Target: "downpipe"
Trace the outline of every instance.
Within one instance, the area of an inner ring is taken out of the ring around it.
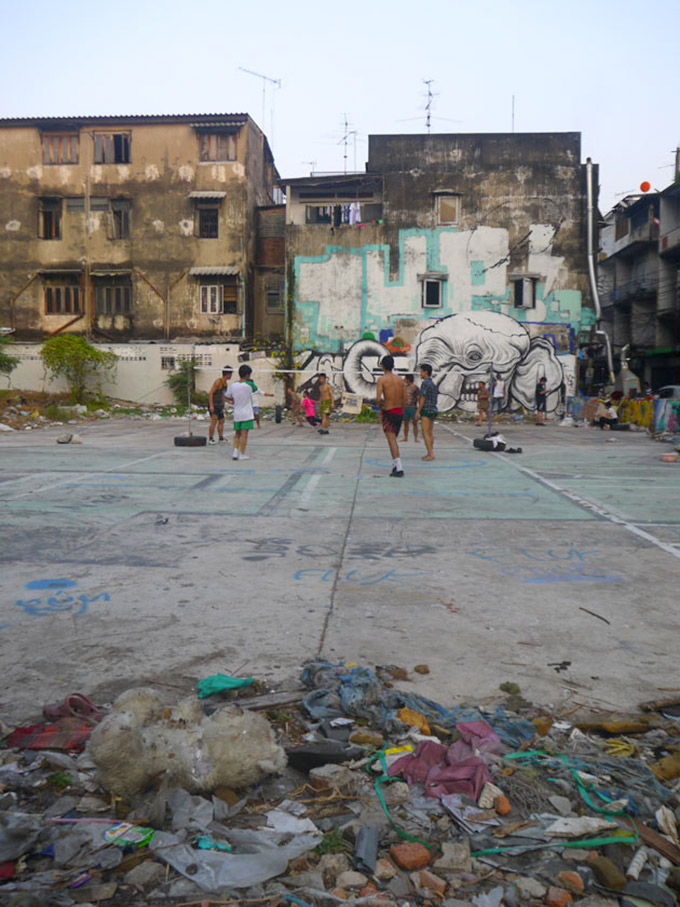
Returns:
[[[595,335],[604,341],[605,346],[610,383],[614,383],[613,359],[610,339],[608,334],[600,325],[602,314],[595,272],[594,232],[593,228],[595,212],[593,200],[594,196],[593,189],[593,166],[592,161],[589,156],[586,160],[587,217],[587,252],[588,270],[591,292],[596,314],[596,328]]]

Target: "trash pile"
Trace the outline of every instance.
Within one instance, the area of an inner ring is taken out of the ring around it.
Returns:
[[[263,692],[255,679],[217,675],[201,680],[197,692],[169,708],[153,688],[130,689],[104,710],[79,693],[43,709],[43,723],[4,730],[0,786],[0,903],[24,907],[83,905],[211,905],[236,903],[306,907],[443,904],[449,907],[519,907],[525,905],[604,907],[617,901],[624,907],[673,907],[680,887],[680,724],[680,697],[643,704],[635,714],[583,714],[582,706],[536,707],[524,699],[515,683],[503,683],[497,701],[447,707],[394,684],[407,684],[410,676],[400,666],[369,668],[318,660],[307,663],[295,691]]]

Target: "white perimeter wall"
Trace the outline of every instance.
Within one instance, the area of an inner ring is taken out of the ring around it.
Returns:
[[[99,349],[114,352],[119,358],[115,369],[92,382],[92,391],[99,387],[105,395],[121,400],[144,404],[175,404],[175,399],[164,382],[171,373],[166,366],[172,357],[176,364],[193,356],[198,362],[197,386],[199,390],[208,391],[214,380],[219,376],[224,365],[232,366],[236,375],[241,362],[239,345],[142,344],[130,343],[126,344],[92,344]],[[47,378],[40,355],[41,344],[12,344],[7,352],[21,360],[10,376],[0,375],[0,388],[54,393],[65,392],[69,389],[64,380],[51,381]],[[260,399],[261,407],[282,402],[283,394],[282,382],[273,380],[272,373],[277,361],[263,353],[251,352],[248,363],[253,370],[253,380],[263,392],[276,394],[274,398]]]

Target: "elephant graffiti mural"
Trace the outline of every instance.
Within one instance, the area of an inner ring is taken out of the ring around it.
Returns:
[[[545,336],[532,337],[527,327],[504,314],[487,311],[452,314],[424,328],[418,336],[413,357],[395,355],[396,369],[401,372],[416,371],[423,362],[433,366],[433,377],[439,388],[439,407],[442,412],[458,409],[475,413],[477,388],[480,381],[488,382],[490,369],[505,382],[504,409],[535,408],[535,389],[540,377],[546,377],[548,390],[548,411],[557,409],[565,384],[569,395],[574,375],[564,373],[563,362],[572,362],[574,357],[558,357],[554,343]],[[343,354],[308,351],[303,357],[303,369],[326,373],[338,393],[345,389],[368,400],[375,399],[376,385],[380,372],[380,359],[389,352],[386,346],[374,339],[360,339]],[[300,385],[313,393],[316,381],[314,376]]]

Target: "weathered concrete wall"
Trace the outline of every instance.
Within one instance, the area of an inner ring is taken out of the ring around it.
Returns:
[[[200,281],[187,275],[190,267],[227,266],[237,270],[247,285],[254,258],[255,206],[271,200],[275,170],[263,135],[249,119],[235,130],[235,161],[200,162],[198,133],[190,122],[119,122],[109,130],[130,132],[130,164],[94,164],[91,130],[96,124],[73,126],[79,137],[78,164],[43,164],[42,131],[34,125],[0,128],[0,323],[13,326],[21,339],[37,339],[74,321],[67,329],[78,332],[93,327],[115,338],[130,339],[241,334],[244,296],[240,278],[235,280],[238,286],[238,314],[200,314]],[[91,290],[87,293],[85,264],[93,274],[111,269],[132,275],[132,302],[130,314],[102,315],[94,314]],[[80,282],[82,318],[73,321],[73,314],[47,314],[40,271],[72,269]],[[226,193],[219,205],[219,238],[198,238],[195,227],[196,202],[189,197],[193,191],[214,191]],[[57,197],[63,200],[61,239],[38,239],[39,198]],[[114,239],[110,211],[95,210],[95,199],[128,199],[130,204],[129,238]],[[90,197],[89,221],[85,211],[69,210],[69,199]]]
[[[544,373],[555,395],[572,390],[576,338],[595,323],[588,290],[585,239],[585,197],[579,135],[370,136],[368,171],[383,175],[383,224],[354,227],[294,226],[288,218],[287,255],[294,267],[296,348],[334,357],[356,347],[358,340],[377,341],[404,355],[403,367],[410,368],[426,354],[438,369],[443,408],[462,405],[474,381],[487,379],[490,365],[502,369],[504,344],[514,336],[522,349],[534,349],[527,361],[524,351],[515,364],[525,375],[521,392],[516,385],[516,403],[533,407],[533,383]],[[442,195],[458,199],[458,223],[438,224],[437,199]],[[515,281],[523,275],[532,283],[535,297],[531,306],[516,305]],[[424,306],[423,281],[439,282],[439,307]],[[422,332],[443,336],[435,359]],[[346,382],[359,392],[361,378],[351,379],[353,367],[344,368]],[[561,356],[568,365],[567,374],[552,367]],[[364,354],[377,360],[380,346]],[[462,362],[461,355],[471,355],[475,361]],[[458,377],[443,377],[453,369]]]

